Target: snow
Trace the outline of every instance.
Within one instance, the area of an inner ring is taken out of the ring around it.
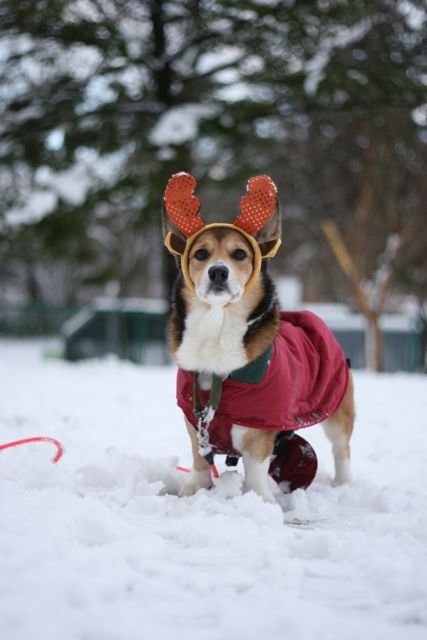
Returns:
[[[241,470],[224,472],[212,489],[188,498],[178,498],[176,494],[186,475],[175,470],[176,463],[190,465],[190,445],[180,414],[174,402],[174,368],[144,368],[111,359],[74,364],[40,357],[47,346],[32,342],[0,341],[0,443],[41,434],[61,439],[66,451],[58,465],[50,464],[56,450],[45,442],[0,452],[0,637],[9,640],[131,640],[138,638],[213,639],[323,640],[327,638],[409,640],[427,637],[427,487],[425,426],[427,377],[355,373],[358,415],[353,444],[354,485],[332,488],[331,450],[319,427],[303,431],[317,451],[320,465],[316,480],[308,490],[280,497],[281,505],[266,505],[253,493],[243,493]],[[57,346],[49,344],[47,352],[52,355]],[[217,463],[223,473],[224,460]]]
[[[412,111],[411,115],[413,120],[418,126],[423,127],[427,126],[427,103],[424,103]]]
[[[56,208],[59,197],[72,205],[81,205],[85,200],[88,191],[93,183],[87,168],[82,163],[77,163],[66,170],[56,173],[46,166],[39,167],[35,175],[35,187],[25,195],[25,202],[20,206],[13,207],[7,211],[4,216],[5,225],[0,224],[0,230],[6,225],[10,227],[36,223],[53,212]]]
[[[66,170],[58,172],[52,171],[49,167],[45,166],[39,168],[36,173],[36,182],[41,185],[54,191],[57,195],[70,204],[78,206],[84,203],[87,194],[92,184],[92,180],[89,174],[88,169],[83,163],[76,163]]]
[[[350,27],[340,27],[334,30],[332,34],[323,38],[319,45],[318,50],[314,56],[305,64],[305,70],[307,74],[304,85],[307,95],[312,96],[316,94],[318,86],[324,76],[324,70],[328,64],[335,48],[344,48],[363,39],[370,30],[375,22],[373,18],[364,18]]]
[[[197,134],[199,122],[202,119],[211,118],[216,115],[217,111],[214,107],[207,105],[187,103],[170,109],[161,116],[149,135],[149,139],[152,144],[159,146],[171,144],[177,145],[194,138]]]
[[[235,102],[242,101],[246,99],[251,100],[254,95],[254,87],[248,83],[240,81],[236,81],[229,85],[221,88],[215,91],[215,96],[220,100],[227,102]]]
[[[198,58],[196,66],[196,71],[201,74],[215,72],[216,69],[221,69],[226,65],[236,63],[243,57],[244,52],[240,46],[220,45],[209,51],[204,53]]]
[[[278,2],[278,0],[253,0],[255,5],[256,4],[257,4],[261,6],[269,6],[273,7],[277,6]],[[288,0],[287,4],[289,5],[289,0]]]
[[[72,206],[81,206],[86,200],[88,193],[95,183],[109,185],[116,181],[133,145],[126,145],[120,151],[100,156],[96,151],[82,147],[76,151],[76,161],[68,168],[62,171],[54,171],[46,165],[41,165],[34,174],[34,186],[21,194],[21,204],[13,207],[4,213],[4,223],[0,222],[0,228],[36,223],[53,212],[57,206],[59,197]],[[62,133],[58,128],[52,131],[49,143],[50,148],[61,147]]]
[[[366,318],[361,314],[352,312],[350,308],[345,305],[338,303],[303,303],[299,308],[308,310],[321,317],[332,330],[338,330],[342,329],[352,331],[363,331],[366,327]],[[382,314],[379,320],[379,325],[383,331],[402,332],[404,333],[417,331],[419,326],[419,316],[413,312],[411,313],[386,313]]]
[[[20,207],[14,207],[8,210],[5,214],[4,219],[7,226],[16,226],[24,224],[31,224],[36,223],[52,212],[55,208],[57,204],[57,197],[53,192],[38,189],[32,191],[27,203]],[[0,225],[1,230],[4,225]]]
[[[421,6],[417,6],[415,3],[408,0],[400,0],[397,4],[397,8],[400,14],[404,17],[406,22],[411,29],[415,30],[422,29],[423,26],[427,18],[427,14],[426,9]]]

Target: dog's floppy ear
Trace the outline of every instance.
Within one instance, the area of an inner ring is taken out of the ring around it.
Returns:
[[[273,257],[279,248],[281,241],[281,216],[278,201],[267,223],[256,233],[255,237],[259,245],[263,258]]]
[[[258,242],[261,252],[263,258],[274,256],[281,242],[281,222],[277,196],[277,189],[274,183],[268,176],[260,175],[251,178],[247,184],[247,188],[248,194],[242,197],[240,203],[241,214],[235,220],[234,224],[253,236]]]
[[[163,236],[164,242],[169,251],[174,255],[182,255],[184,252],[186,244],[186,238],[177,228],[173,223],[166,210],[164,205],[162,215],[162,220]]]

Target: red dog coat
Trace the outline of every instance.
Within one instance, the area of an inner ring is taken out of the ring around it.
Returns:
[[[231,428],[233,424],[259,429],[286,431],[311,426],[324,420],[338,408],[346,391],[349,378],[348,367],[341,348],[333,335],[322,320],[309,311],[281,313],[281,324],[280,331],[269,351],[257,361],[265,369],[256,383],[246,381],[249,367],[256,367],[257,360],[230,375],[223,383],[221,402],[209,427],[209,437],[214,453],[239,454],[233,450],[231,439]],[[177,403],[192,424],[197,428],[197,421],[193,412],[193,373],[179,368],[177,378]],[[203,406],[208,402],[209,392],[199,391]]]

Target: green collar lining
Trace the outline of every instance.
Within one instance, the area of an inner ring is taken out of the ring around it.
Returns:
[[[269,365],[272,353],[272,346],[270,346],[264,353],[255,360],[244,366],[234,371],[228,376],[227,380],[247,383],[252,384],[259,384],[263,379]]]

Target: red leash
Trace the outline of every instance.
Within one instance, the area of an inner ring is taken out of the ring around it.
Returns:
[[[57,449],[56,454],[52,460],[52,463],[57,463],[61,458],[64,452],[62,444],[56,439],[49,437],[31,437],[7,443],[0,445],[0,451],[17,446],[30,443],[39,442],[48,442],[55,445]],[[215,465],[211,465],[211,470],[215,478],[219,478],[219,473]],[[191,470],[177,465],[176,469],[183,472],[189,473]]]
[[[219,473],[215,465],[211,465],[211,470],[215,478],[219,478]],[[191,471],[190,469],[179,466],[177,466],[176,469],[183,472],[190,473]]]
[[[19,440],[0,445],[0,451],[9,448],[29,443],[38,442],[48,442],[53,444],[56,446],[57,450],[56,454],[52,460],[53,463],[57,463],[63,455],[63,447],[61,443],[57,440],[53,438],[47,437],[32,437],[28,438]]]

